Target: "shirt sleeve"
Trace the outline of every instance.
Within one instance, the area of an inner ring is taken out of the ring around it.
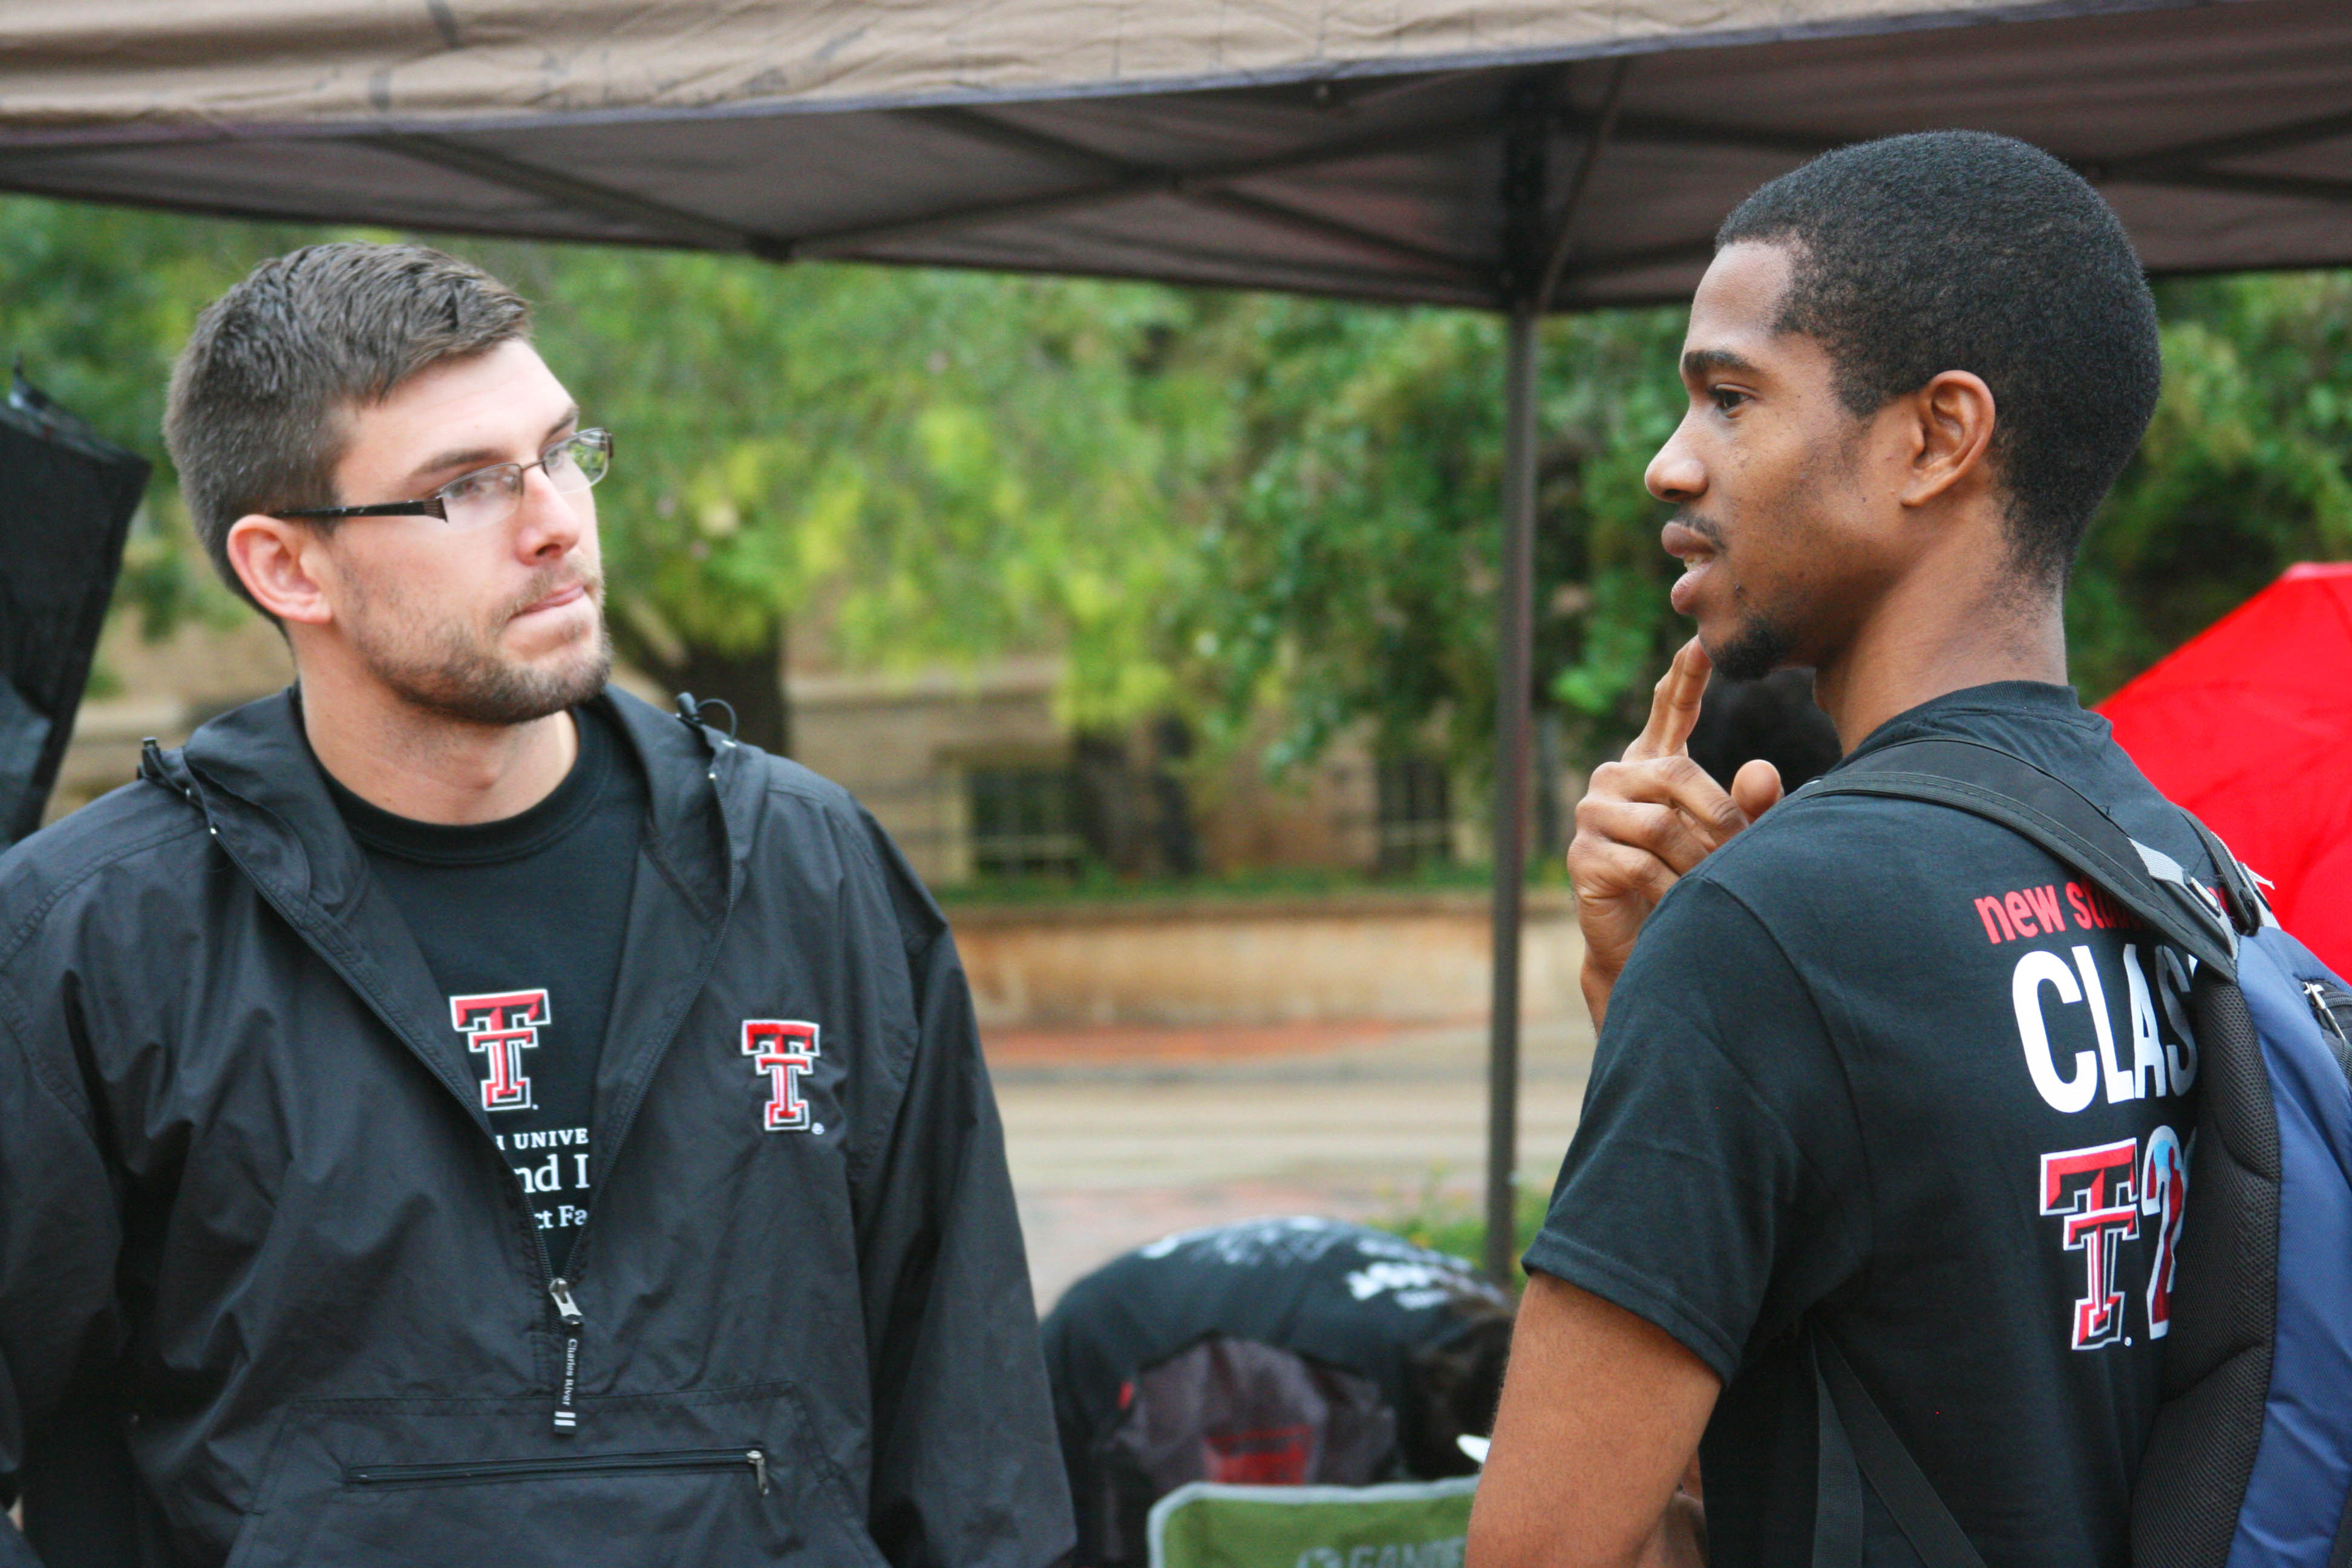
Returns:
[[[1525,1257],[1525,1266],[1589,1290],[1664,1329],[1728,1383],[1751,1341],[1774,1335],[1856,1268],[1867,1250],[1867,1180],[1858,1121],[1834,1046],[1801,977],[1765,925],[1743,901],[1708,879],[1690,878],[1659,905],[1612,994],[1579,1127],[1565,1158],[1544,1225]]]

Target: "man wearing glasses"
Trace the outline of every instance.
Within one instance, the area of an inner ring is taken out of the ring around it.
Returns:
[[[22,1494],[31,1545],[58,1563],[308,1564],[877,1563],[1035,1568],[1067,1550],[1069,1518],[1001,1139],[961,971],[940,915],[880,831],[845,795],[808,773],[611,689],[593,490],[614,453],[528,342],[528,306],[477,268],[419,247],[332,244],[268,261],[203,315],[174,374],[165,430],[200,536],[228,583],[286,633],[299,685],[207,723],[182,752],[148,751],[142,778],[0,858],[0,1479]],[[27,1560],[26,1541],[0,1531],[0,1563]]]

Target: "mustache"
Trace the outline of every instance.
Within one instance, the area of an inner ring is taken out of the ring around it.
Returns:
[[[506,608],[500,622],[512,619],[545,599],[576,585],[584,586],[590,598],[601,607],[604,595],[604,579],[601,571],[582,572],[571,566],[549,567],[534,576],[522,591]]]
[[[1678,510],[1670,521],[1688,530],[1701,538],[1718,553],[1726,552],[1727,545],[1723,531],[1718,523],[1701,513],[1687,510]]]

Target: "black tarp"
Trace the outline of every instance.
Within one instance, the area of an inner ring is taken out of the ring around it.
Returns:
[[[10,843],[37,828],[70,737],[121,561],[126,534],[151,473],[147,461],[111,444],[26,383],[19,374],[0,411],[0,844]]]

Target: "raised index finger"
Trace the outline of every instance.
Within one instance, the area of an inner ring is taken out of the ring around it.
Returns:
[[[1644,728],[1624,752],[1625,761],[1641,761],[1683,753],[1696,724],[1712,666],[1696,636],[1677,650],[1669,668],[1654,689],[1652,710]]]

